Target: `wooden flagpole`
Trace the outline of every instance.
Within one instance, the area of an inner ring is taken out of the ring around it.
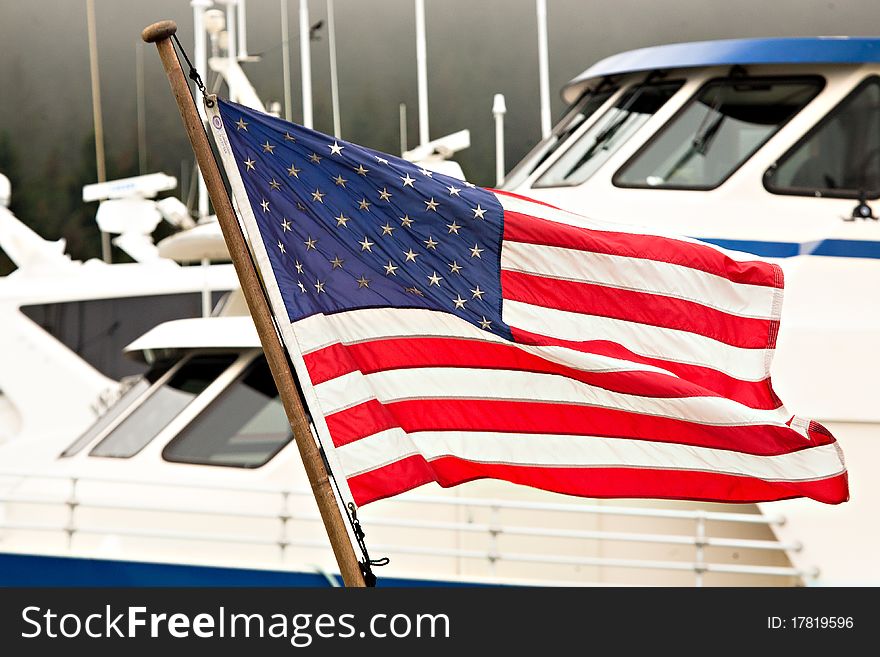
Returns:
[[[209,143],[171,40],[177,29],[175,21],[161,21],[143,29],[142,40],[156,45],[204,180],[269,365],[303,462],[345,585],[349,587],[365,587],[365,581],[329,479],[323,459],[310,431],[309,422],[283,347],[278,336],[260,280],[250,255]]]

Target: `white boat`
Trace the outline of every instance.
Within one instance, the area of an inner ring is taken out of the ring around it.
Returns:
[[[791,411],[817,419],[835,434],[847,455],[852,501],[835,509],[798,500],[763,506],[787,517],[787,524],[774,530],[781,539],[803,541],[804,549],[790,554],[793,564],[820,564],[826,583],[880,582],[880,531],[869,515],[880,499],[880,486],[870,470],[880,457],[880,409],[872,384],[880,364],[880,305],[874,301],[880,278],[880,223],[875,216],[880,180],[880,38],[827,38],[750,39],[670,45],[620,54],[599,62],[566,85],[562,95],[572,105],[549,139],[536,147],[507,179],[509,189],[611,221],[656,227],[778,260],[786,275],[783,321],[771,372],[775,389]]]
[[[384,583],[462,583],[744,585],[878,583],[878,534],[872,519],[879,488],[870,475],[880,411],[872,401],[869,373],[876,370],[879,309],[869,301],[880,263],[880,229],[873,219],[849,219],[880,195],[880,181],[853,181],[846,164],[879,154],[880,39],[773,39],[670,46],[620,55],[595,65],[566,86],[565,97],[572,105],[552,134],[511,173],[506,187],[605,219],[656,226],[783,260],[787,281],[786,311],[774,372],[777,390],[795,412],[818,418],[835,432],[848,457],[854,501],[836,508],[802,500],[761,505],[727,505],[683,502],[580,500],[487,480],[445,490],[432,485],[360,510],[372,556],[390,556],[391,565],[377,572]],[[151,367],[88,429],[0,447],[0,584],[338,584],[335,564],[248,315],[236,296],[213,316],[164,322],[129,344],[127,352]]]
[[[144,372],[144,368],[121,357],[123,347],[146,330],[166,320],[210,314],[216,300],[237,288],[237,278],[225,252],[210,251],[215,238],[209,224],[193,227],[167,238],[160,248],[153,244],[151,233],[163,218],[179,227],[193,223],[181,202],[173,197],[154,202],[154,194],[177,187],[175,178],[160,173],[86,186],[84,200],[101,201],[96,218],[101,228],[118,235],[113,239],[135,262],[108,264],[100,260],[74,261],[64,251],[64,241],[49,242],[38,235],[8,209],[9,183],[0,173],[0,186],[8,190],[0,207],[0,248],[11,258],[17,269],[0,280],[0,413],[0,443],[30,444],[49,436],[84,430],[120,392],[120,379]],[[182,261],[204,263],[197,267],[181,266],[168,253]],[[206,229],[212,234],[208,240],[198,238]],[[46,401],[51,400],[51,413],[46,413]],[[212,258],[227,263],[210,264]]]

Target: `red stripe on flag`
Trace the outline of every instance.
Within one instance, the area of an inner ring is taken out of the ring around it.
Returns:
[[[737,401],[753,408],[764,409],[777,409],[783,404],[771,387],[769,378],[756,381],[745,381],[704,366],[694,365],[638,355],[619,344],[604,340],[574,341],[554,338],[511,327],[513,337],[516,343],[539,345],[561,346],[588,353],[592,353],[649,365],[664,369],[707,390],[713,391],[724,397]]]
[[[565,212],[568,212],[556,206],[545,201],[529,197],[509,191],[492,188],[484,188],[498,196],[505,196],[517,199],[558,210]]]
[[[414,455],[400,460],[378,469],[370,471],[348,478],[349,487],[355,503],[359,506],[404,492],[435,480],[435,474],[425,459],[419,455]]]
[[[783,287],[782,270],[776,265],[761,261],[750,261],[742,262],[731,259],[715,247],[658,236],[587,229],[538,218],[505,209],[504,218],[504,240],[559,247],[606,254],[660,261],[683,266],[723,277],[734,282],[779,288]]]
[[[365,374],[388,370],[431,367],[453,367],[523,371],[554,374],[620,393],[656,398],[721,397],[717,393],[670,374],[649,371],[591,372],[573,368],[528,352],[515,345],[453,338],[417,337],[413,338],[390,338],[346,345],[334,344],[306,355],[305,360],[312,381],[316,385],[339,376],[358,370]]]
[[[400,426],[392,410],[375,399],[373,399],[340,411],[327,415],[326,420],[334,445],[339,447],[376,433]]]
[[[385,467],[352,477],[348,481],[355,500],[360,505],[395,495],[433,480],[445,488],[474,480],[491,478],[570,495],[598,498],[650,498],[743,503],[780,500],[803,496],[831,504],[840,504],[848,499],[847,473],[815,481],[792,482],[771,482],[751,477],[695,471],[635,468],[556,468],[477,463],[450,456],[436,459],[429,463],[420,457],[413,456]]]
[[[792,428],[769,425],[728,426],[707,425],[621,410],[559,403],[477,399],[412,399],[385,403],[371,400],[326,416],[334,444],[340,446],[395,426],[408,432],[431,431],[478,431],[518,434],[553,434],[617,438],[689,445],[764,456],[785,454],[834,442],[832,438],[815,432],[810,442]]]
[[[636,323],[691,332],[737,347],[760,349],[767,348],[771,341],[772,321],[737,316],[694,302],[666,296],[587,283],[555,279],[513,271],[501,270],[503,298],[543,307],[590,315],[613,318]]]
[[[361,364],[354,359],[351,346],[347,346],[340,343],[335,343],[304,355],[304,360],[311,380],[314,385],[333,379],[348,373],[356,371],[361,368]]]

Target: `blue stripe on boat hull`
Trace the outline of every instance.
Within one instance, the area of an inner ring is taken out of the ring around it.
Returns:
[[[0,587],[325,587],[330,584],[322,574],[308,572],[278,571],[115,560],[0,553]],[[379,587],[463,586],[458,582],[440,582],[429,580],[385,578],[379,573]],[[339,576],[335,575],[335,579],[341,583]]]
[[[864,240],[829,239],[806,243],[762,241],[704,238],[699,240],[728,249],[751,253],[762,257],[783,258],[804,255],[875,259],[880,259],[880,242]]]

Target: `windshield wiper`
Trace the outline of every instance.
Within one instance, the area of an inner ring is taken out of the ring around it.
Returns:
[[[697,154],[705,156],[715,139],[727,115],[718,111],[721,103],[719,98],[708,110],[692,140],[689,147],[676,161],[663,178],[664,182],[669,180]],[[719,114],[707,125],[708,117],[717,112]]]
[[[606,146],[628,119],[632,115],[628,112],[635,102],[650,83],[661,74],[657,71],[651,71],[642,82],[629,92],[630,96],[624,104],[618,110],[620,116],[613,123],[602,130],[596,136],[592,145],[566,173],[563,178],[567,179],[576,171],[593,157],[599,148],[607,149],[610,145]]]
[[[690,147],[696,152],[704,156],[718,132],[723,122],[727,115],[719,111],[721,104],[720,93],[714,104],[708,109],[695,134]],[[712,120],[712,122],[706,125],[709,118],[713,113],[717,113],[717,117]]]

